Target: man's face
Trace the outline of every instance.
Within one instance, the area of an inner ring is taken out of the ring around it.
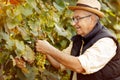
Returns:
[[[93,23],[92,18],[92,14],[89,12],[82,10],[75,10],[73,16],[73,25],[76,30],[77,34],[83,36],[87,35],[93,28],[94,26],[91,24]]]

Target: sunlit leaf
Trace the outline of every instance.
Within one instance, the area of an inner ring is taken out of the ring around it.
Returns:
[[[34,80],[35,78],[38,74],[38,70],[34,65],[33,67],[28,65],[27,64],[27,68],[29,72],[30,73],[24,73],[25,77],[29,80]]]
[[[62,9],[64,8],[60,6],[54,2],[53,3],[53,4],[58,11],[64,10]]]
[[[19,11],[25,16],[27,17],[28,16],[33,14],[33,9],[29,4],[25,4],[23,7],[22,5],[18,7]]]
[[[12,58],[13,66],[17,65],[16,64],[16,62],[12,55],[10,55],[11,60]]]
[[[26,45],[25,48],[24,53],[22,57],[28,62],[30,63],[30,64],[34,62],[35,58],[35,53],[33,51],[30,47]]]
[[[60,42],[61,46],[61,47],[65,48],[67,44],[67,41],[65,40],[63,40]]]
[[[48,36],[54,45],[54,39],[51,34],[48,34]]]
[[[58,24],[55,24],[55,30],[58,34],[58,35],[62,36],[66,36],[67,34],[64,29],[65,28],[61,28]]]
[[[40,13],[40,11],[38,7],[37,6],[37,2],[36,4],[35,0],[26,0],[29,5],[34,8],[37,13]]]
[[[120,30],[120,25],[119,24],[115,24],[114,27],[114,29],[118,30],[119,32]]]
[[[15,45],[14,40],[10,39],[9,40],[8,39],[6,43],[8,44],[5,45],[7,49],[12,51],[14,48],[14,43]]]
[[[14,16],[20,15],[21,13],[20,9],[18,8],[21,6],[17,6],[14,10],[13,8],[13,12],[10,12],[14,14]],[[9,14],[10,14],[10,13],[9,12]]]
[[[65,4],[64,0],[55,0],[56,3],[63,8],[65,8]]]
[[[24,53],[25,49],[25,43],[24,45],[23,41],[15,40],[15,44],[16,50],[15,51],[17,55],[17,56],[21,57]]]
[[[4,32],[0,32],[1,39],[3,39],[7,41],[9,40],[9,35]]]
[[[6,11],[7,16],[11,18],[12,20],[15,16],[12,11],[13,10],[9,9]]]
[[[30,33],[26,31],[25,28],[21,27],[17,27],[18,31],[20,32],[23,39],[26,40],[30,40],[29,34]]]
[[[40,29],[41,31],[40,25],[40,21],[39,20],[37,21],[28,21],[28,25],[30,26],[31,32],[34,36],[38,36],[39,34]]]

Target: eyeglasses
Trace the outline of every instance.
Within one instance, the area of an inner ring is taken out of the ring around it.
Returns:
[[[80,20],[91,16],[92,15],[86,15],[88,16],[80,17],[73,17],[72,20],[73,23],[78,23]]]

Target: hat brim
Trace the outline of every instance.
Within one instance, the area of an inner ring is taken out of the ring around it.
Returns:
[[[68,8],[73,11],[76,10],[85,10],[96,14],[101,18],[105,17],[104,16],[104,13],[96,9],[89,7],[76,6],[69,6]]]

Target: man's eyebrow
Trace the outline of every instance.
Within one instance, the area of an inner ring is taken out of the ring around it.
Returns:
[[[73,18],[82,17],[80,16],[73,16]]]

